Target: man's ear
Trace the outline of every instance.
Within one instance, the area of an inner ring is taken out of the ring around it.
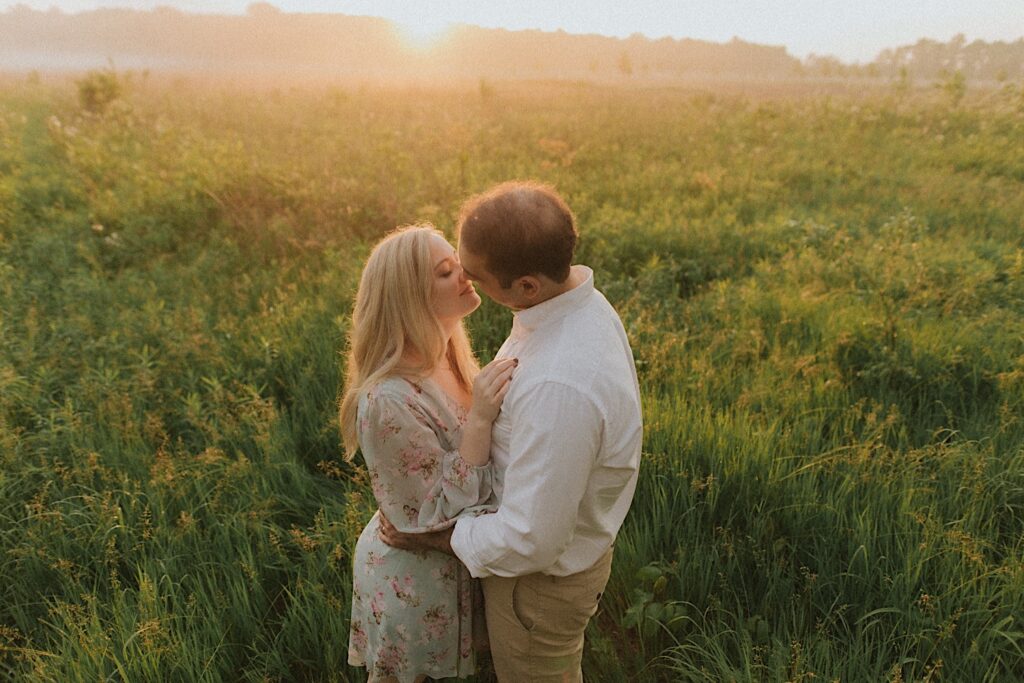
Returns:
[[[520,290],[521,295],[527,300],[532,301],[537,298],[541,291],[541,283],[536,277],[529,275],[518,278],[515,282],[516,287]]]

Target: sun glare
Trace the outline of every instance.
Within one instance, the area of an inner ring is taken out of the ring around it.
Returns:
[[[436,46],[450,29],[452,25],[448,22],[434,21],[424,21],[408,20],[397,24],[402,39],[408,46],[418,50],[427,50]]]

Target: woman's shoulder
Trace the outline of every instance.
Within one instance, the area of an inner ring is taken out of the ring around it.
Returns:
[[[423,391],[421,385],[409,379],[396,376],[390,376],[378,380],[363,390],[360,403],[368,406],[373,404],[384,403],[399,403],[409,405],[418,403]]]

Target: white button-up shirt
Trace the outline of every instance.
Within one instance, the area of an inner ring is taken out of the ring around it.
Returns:
[[[496,357],[516,357],[520,361],[492,432],[491,456],[495,466],[495,492],[500,500],[497,513],[458,519],[451,540],[452,548],[474,577],[517,576],[538,572],[564,577],[590,568],[610,548],[629,508],[636,485],[642,442],[642,426],[639,390],[633,356],[620,318],[602,294],[594,288],[592,270],[574,265],[574,272],[585,275],[583,282],[567,292],[514,314],[513,330]]]

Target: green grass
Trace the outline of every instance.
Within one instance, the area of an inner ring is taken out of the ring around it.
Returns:
[[[579,216],[581,257],[620,312],[634,347],[645,403],[644,461],[634,506],[619,537],[610,587],[588,634],[587,680],[888,681],[1024,679],[1024,172],[1017,149],[1024,136],[1024,99],[1016,85],[953,102],[940,94],[879,93],[859,99],[811,93],[761,99],[672,90],[617,90],[570,84],[494,85],[490,92],[335,88],[254,91],[120,75],[119,96],[83,109],[73,82],[6,79],[0,109],[0,677],[38,681],[360,680],[346,662],[351,546],[375,506],[362,468],[342,462],[335,415],[348,310],[368,244],[394,225],[428,219],[450,233],[461,200],[499,180],[530,176],[557,184]],[[480,358],[490,359],[510,326],[509,314],[488,301],[469,321]]]

